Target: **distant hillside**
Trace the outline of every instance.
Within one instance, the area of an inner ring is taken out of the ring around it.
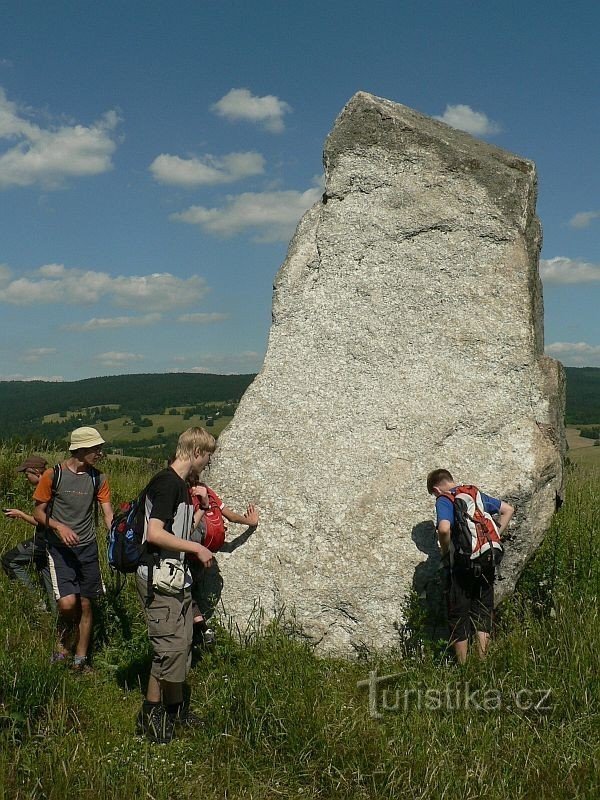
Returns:
[[[135,419],[143,415],[163,414],[166,408],[187,407],[202,412],[201,406],[212,403],[231,404],[234,408],[255,376],[251,374],[239,375],[223,375],[170,373],[166,374],[147,374],[101,377],[71,382],[0,382],[0,439],[60,438],[62,427],[71,428],[68,411],[96,406],[118,405],[120,411],[113,413],[114,417],[129,416]],[[567,367],[566,423],[571,424],[600,424],[600,368],[579,368]],[[57,421],[53,425],[43,424],[43,418],[53,414],[62,416],[61,424]],[[103,420],[110,420],[110,414],[103,413]],[[225,414],[234,412],[223,409]]]
[[[146,414],[163,413],[166,407],[181,406],[196,406],[204,403],[219,402],[236,404],[253,379],[255,375],[223,375],[170,373],[166,374],[146,374],[100,377],[71,382],[0,382],[0,438],[25,437],[42,422],[44,416],[92,406],[107,406],[118,403],[123,413]]]
[[[600,423],[600,368],[585,367],[581,368],[566,367],[567,380],[566,403],[566,424],[595,424]]]

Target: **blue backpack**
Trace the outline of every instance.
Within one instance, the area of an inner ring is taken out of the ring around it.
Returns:
[[[110,567],[119,573],[126,574],[135,572],[140,565],[146,562],[147,548],[144,539],[146,488],[138,496],[138,497],[122,505],[120,511],[114,515],[108,534],[108,562]]]
[[[136,572],[139,566],[145,565],[148,569],[148,603],[152,600],[154,592],[152,586],[153,570],[157,562],[157,551],[144,540],[146,495],[154,479],[150,482],[136,498],[122,505],[119,511],[114,516],[107,536],[107,551],[109,567],[118,573],[117,586],[118,595],[125,584],[120,580],[121,576]]]

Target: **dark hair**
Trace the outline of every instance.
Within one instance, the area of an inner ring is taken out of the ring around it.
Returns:
[[[433,489],[444,481],[454,481],[452,474],[447,469],[437,469],[430,472],[427,477],[427,489],[429,494],[433,494]]]

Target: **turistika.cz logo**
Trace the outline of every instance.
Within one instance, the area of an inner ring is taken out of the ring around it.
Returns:
[[[380,676],[374,670],[369,672],[368,678],[357,682],[357,688],[368,688],[368,705],[370,717],[380,720],[387,712],[405,713],[410,710],[439,711],[443,712],[470,711],[496,712],[505,711],[545,713],[552,709],[551,701],[552,689],[546,688],[537,689],[527,688],[518,689],[506,694],[498,688],[480,689],[472,689],[469,683],[448,685],[441,689],[421,688],[402,688],[390,686],[391,682],[402,677],[401,673]]]

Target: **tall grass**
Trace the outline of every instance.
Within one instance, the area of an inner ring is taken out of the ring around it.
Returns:
[[[394,654],[351,661],[318,658],[285,617],[265,627],[258,611],[254,626],[243,635],[227,625],[219,631],[219,646],[196,664],[191,677],[193,705],[206,721],[203,729],[165,746],[153,746],[133,736],[133,725],[149,665],[147,641],[136,598],[130,585],[118,598],[111,590],[100,607],[95,634],[95,675],[79,677],[48,663],[53,641],[52,620],[35,610],[35,600],[3,577],[0,581],[0,799],[112,798],[457,798],[500,800],[523,798],[597,798],[600,792],[599,575],[600,532],[595,520],[597,475],[575,468],[569,477],[567,501],[515,594],[502,611],[497,636],[486,662],[470,661],[461,669],[422,638],[410,657]],[[118,501],[133,496],[147,478],[144,464],[110,463],[111,482]],[[379,719],[370,716],[367,689],[357,686],[371,672],[391,676],[377,693]],[[14,473],[15,455],[0,450],[0,475],[18,495]],[[2,521],[0,539],[5,547],[26,534],[24,526]],[[487,691],[499,702],[486,711],[465,700],[465,693],[480,702]],[[537,701],[550,691],[543,708],[520,707],[523,696]]]

